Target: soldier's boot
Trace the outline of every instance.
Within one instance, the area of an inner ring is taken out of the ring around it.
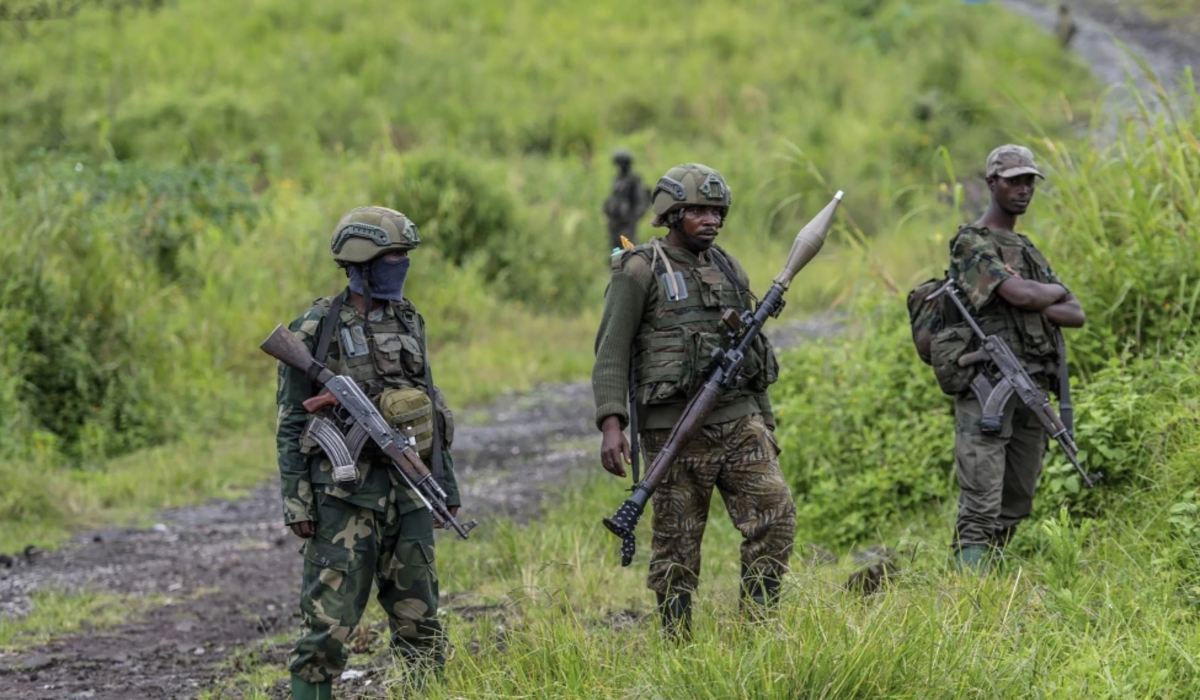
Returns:
[[[656,593],[657,601],[657,608],[661,621],[664,635],[671,641],[688,640],[691,635],[691,595],[686,593],[668,596],[661,593]]]
[[[781,585],[781,579],[775,574],[755,574],[748,571],[744,564],[741,571],[740,606],[743,613],[757,619],[778,601]]]
[[[955,551],[954,558],[957,570],[961,573],[974,573],[979,574],[986,573],[989,563],[989,546],[981,544],[968,544],[960,547]]]
[[[294,674],[291,674],[291,682],[292,700],[332,700],[332,682],[328,681],[320,683],[312,683],[305,680]]]
[[[991,538],[992,556],[998,561],[1002,561],[1004,556],[1005,549],[1014,535],[1017,525],[998,529],[993,533]]]
[[[436,619],[429,619],[416,622],[418,636],[413,640],[400,635],[398,631],[393,631],[390,640],[390,647],[393,653],[408,662],[404,683],[410,690],[421,691],[431,682],[439,681],[443,678],[445,663],[445,650],[444,633]]]

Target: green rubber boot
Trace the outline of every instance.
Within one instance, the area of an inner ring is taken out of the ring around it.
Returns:
[[[328,681],[321,683],[312,683],[305,680],[292,673],[291,678],[292,700],[332,700],[332,683]]]
[[[954,554],[955,565],[960,573],[972,573],[979,574],[986,573],[989,565],[989,546],[980,544],[971,544],[960,547]]]

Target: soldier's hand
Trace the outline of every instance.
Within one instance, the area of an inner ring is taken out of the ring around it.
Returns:
[[[448,510],[452,518],[457,518],[457,514],[461,506],[448,506]],[[440,522],[435,521],[433,527],[436,529],[442,529],[443,527]]]
[[[631,456],[629,443],[620,427],[620,418],[614,415],[606,418],[602,424],[601,461],[605,470],[618,477],[625,477],[626,473],[623,464],[631,464]]]
[[[304,539],[309,539],[315,536],[316,530],[316,523],[312,521],[299,521],[291,524],[290,527],[294,535]]]

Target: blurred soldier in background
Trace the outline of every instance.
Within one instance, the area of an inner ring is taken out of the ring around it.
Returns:
[[[649,193],[643,184],[639,175],[632,171],[632,157],[629,151],[621,149],[614,152],[612,159],[618,170],[611,187],[611,193],[604,203],[603,209],[606,216],[610,241],[610,249],[620,249],[622,235],[635,244],[637,223],[649,207],[650,201]]]
[[[1077,26],[1072,16],[1071,10],[1067,4],[1064,3],[1059,6],[1057,19],[1055,29],[1055,34],[1063,48],[1068,48],[1071,41],[1077,31]]]

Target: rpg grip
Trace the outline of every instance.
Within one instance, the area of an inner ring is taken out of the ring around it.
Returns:
[[[635,529],[642,514],[644,506],[631,498],[625,501],[611,518],[605,518],[602,522],[609,531],[622,539],[621,552],[621,566],[626,567],[632,562],[636,549]]]

